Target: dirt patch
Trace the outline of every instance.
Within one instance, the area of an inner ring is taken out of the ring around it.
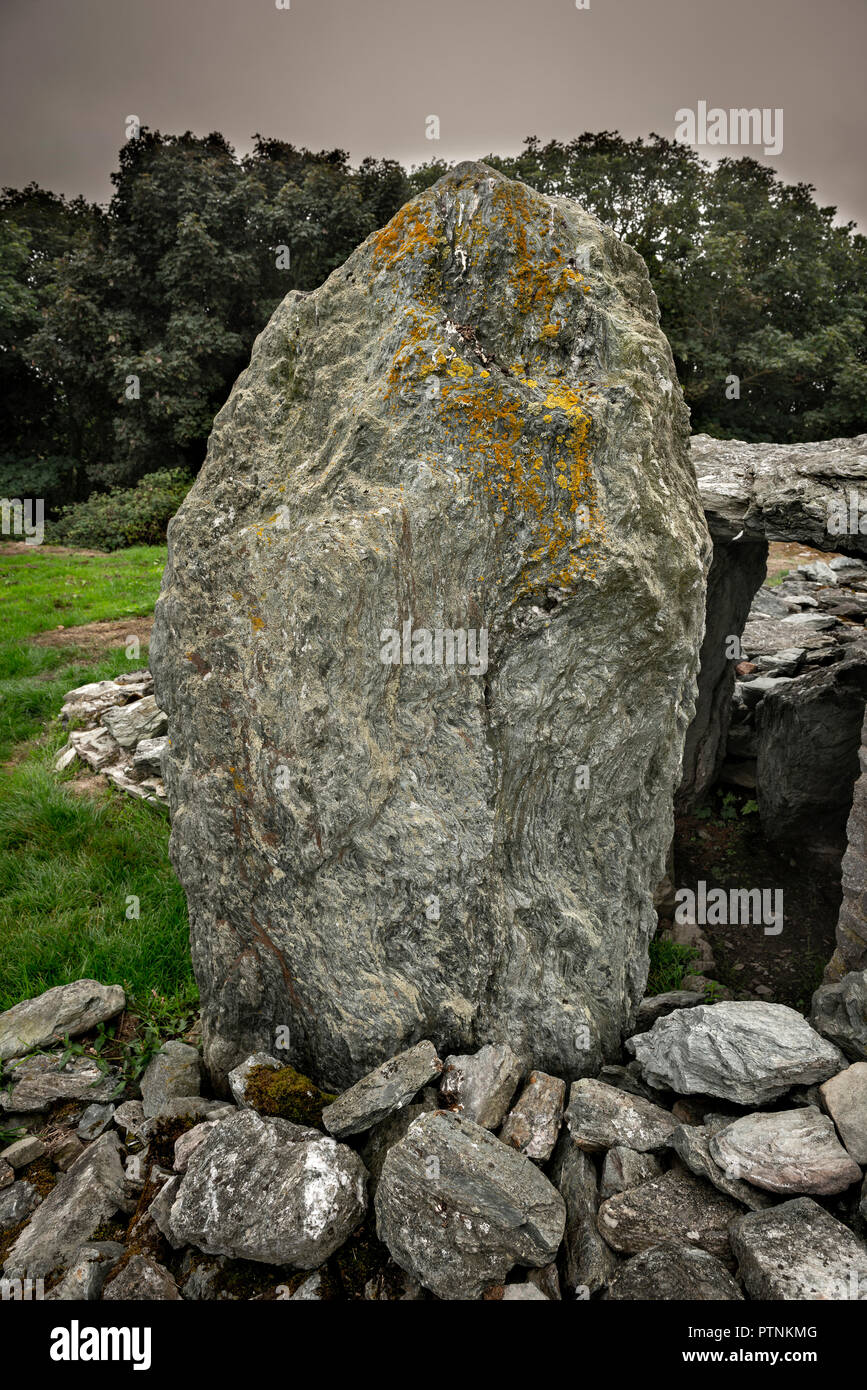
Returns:
[[[58,545],[42,544],[36,546],[29,544],[25,541],[7,541],[0,544],[0,556],[38,552],[56,555],[64,555],[106,558],[109,553],[96,550]]]
[[[75,648],[91,654],[101,654],[113,649],[124,646],[129,638],[137,637],[142,645],[149,644],[153,623],[153,616],[143,617],[134,617],[118,620],[105,620],[83,625],[51,629],[31,637],[30,641],[35,645],[59,648]]]
[[[786,542],[775,542],[770,544],[767,566],[767,578],[771,579],[780,574],[793,571],[800,565],[823,561],[827,563],[836,556],[837,552],[823,552],[801,544]]]

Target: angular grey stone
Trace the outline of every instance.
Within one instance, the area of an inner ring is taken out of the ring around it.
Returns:
[[[375,1199],[377,1234],[401,1267],[440,1298],[477,1299],[489,1285],[501,1283],[515,1264],[538,1266],[552,1262],[563,1234],[566,1214],[562,1197],[530,1160],[492,1136],[488,1130],[457,1113],[438,1111],[415,1120],[404,1138],[387,1153]]]
[[[46,1301],[92,1301],[98,1299],[107,1277],[124,1253],[124,1246],[117,1242],[90,1242],[80,1249],[59,1284],[46,1294]]]
[[[15,1180],[15,1173],[12,1167],[0,1157],[0,1189],[10,1186]]]
[[[92,1104],[86,1109],[77,1126],[77,1134],[85,1142],[90,1142],[106,1130],[111,1123],[115,1113],[115,1106],[111,1104]]]
[[[35,1135],[27,1135],[0,1151],[0,1158],[17,1170],[42,1157],[47,1151],[47,1145]]]
[[[645,997],[639,1004],[635,1020],[634,1033],[646,1032],[658,1019],[678,1009],[696,1006],[704,1001],[704,994],[699,992],[681,989]]]
[[[641,1153],[630,1148],[618,1145],[609,1149],[604,1160],[599,1186],[600,1199],[604,1200],[613,1195],[633,1188],[662,1175],[663,1169],[659,1160],[650,1153]],[[674,1139],[679,1131],[675,1131]]]
[[[138,1100],[131,1100],[121,1103],[114,1111],[113,1122],[123,1135],[131,1134],[142,1141],[146,1137],[148,1122],[145,1117],[142,1102]]]
[[[381,1122],[371,1130],[361,1151],[361,1156],[369,1174],[369,1197],[374,1196],[388,1150],[405,1136],[413,1122],[421,1116],[440,1109],[436,1091],[431,1088],[425,1088],[418,1101],[405,1106]]]
[[[241,1063],[229,1072],[228,1079],[229,1088],[236,1105],[242,1108],[248,1108],[248,1103],[246,1099],[246,1088],[250,1073],[254,1069],[261,1066],[266,1066],[273,1070],[280,1070],[284,1064],[267,1052],[257,1052],[248,1057]]]
[[[497,1129],[502,1124],[524,1069],[524,1064],[507,1044],[485,1045],[475,1054],[446,1057],[440,1084],[440,1092],[444,1105],[459,1110],[467,1118],[488,1129]]]
[[[762,586],[754,595],[750,609],[750,617],[761,616],[777,618],[785,617],[789,611],[785,603],[773,593],[772,589]]]
[[[177,1250],[183,1248],[186,1242],[176,1236],[172,1224],[172,1210],[183,1177],[178,1173],[165,1181],[157,1194],[148,1206],[147,1213],[157,1228],[172,1247]]]
[[[138,771],[160,776],[162,771],[162,759],[169,742],[167,734],[157,738],[142,738],[135,748],[133,755],[133,765]]]
[[[612,1064],[604,1066],[600,1071],[599,1080],[633,1095],[637,1095],[658,1105],[661,1101],[659,1089],[650,1086],[643,1078],[639,1063],[633,1059],[628,1065]]]
[[[841,980],[821,985],[812,997],[811,1022],[815,1029],[853,1060],[867,1060],[867,970],[857,970],[845,975]]]
[[[173,1276],[161,1265],[145,1254],[134,1254],[120,1271],[105,1283],[102,1295],[104,1301],[120,1300],[127,1301],[178,1301],[181,1297]]]
[[[289,1301],[323,1301],[325,1297],[325,1282],[321,1271],[317,1270],[308,1276],[298,1287],[290,1297]]]
[[[11,1092],[0,1091],[0,1108],[25,1113],[34,1113],[46,1110],[58,1100],[80,1100],[104,1103],[110,1101],[122,1080],[118,1072],[103,1069],[89,1057],[75,1057],[61,1066],[61,1053],[53,1054],[38,1054],[7,1064],[3,1074],[5,1085],[11,1084]]]
[[[153,1117],[169,1101],[178,1098],[199,1097],[201,1082],[201,1065],[197,1049],[178,1040],[170,1040],[165,1043],[150,1061],[140,1081],[144,1113],[147,1118]]]
[[[573,1083],[565,1116],[574,1143],[588,1152],[597,1153],[619,1144],[642,1152],[660,1151],[668,1146],[679,1123],[670,1112],[651,1102],[624,1092],[601,1081],[585,1078]]]
[[[726,1262],[730,1257],[728,1227],[733,1218],[741,1214],[741,1206],[710,1185],[686,1173],[670,1170],[661,1177],[606,1199],[600,1206],[597,1218],[598,1229],[605,1240],[613,1249],[626,1253],[637,1253],[676,1238],[702,1248]]]
[[[0,1014],[0,1061],[22,1056],[38,1048],[45,1048],[68,1037],[76,1037],[115,1016],[125,1008],[125,993],[120,985],[105,986],[93,980],[83,979],[67,985],[56,986],[31,999],[23,1001]]]
[[[121,752],[119,745],[106,728],[88,730],[73,730],[70,734],[70,743],[76,755],[94,771],[101,771],[105,769],[119,757]]]
[[[856,1054],[844,1045],[847,1055],[867,1057],[867,989],[865,969],[867,965],[867,708],[861,732],[859,754],[859,773],[854,785],[851,807],[846,827],[847,843],[842,862],[842,883],[843,895],[836,931],[836,949],[825,973],[825,980],[828,984],[839,981],[849,972],[860,972],[861,986],[860,1022],[855,1031],[860,1040]]]
[[[566,1087],[566,1082],[543,1072],[534,1071],[529,1074],[527,1084],[500,1130],[499,1138],[535,1161],[544,1162],[550,1157],[556,1143],[562,1121]]]
[[[418,1092],[443,1069],[432,1042],[422,1041],[383,1064],[340,1095],[333,1103],[323,1109],[322,1122],[335,1137],[342,1138],[366,1131],[409,1103]]]
[[[70,1263],[82,1245],[89,1241],[95,1229],[118,1212],[129,1210],[117,1135],[112,1132],[101,1135],[59,1180],[40,1206],[11,1249],[4,1265],[4,1271],[9,1277],[43,1276]]]
[[[166,714],[159,708],[153,695],[149,695],[133,703],[114,707],[105,711],[101,717],[101,722],[120,746],[126,749],[133,749],[142,739],[153,739],[167,733],[168,723]]]
[[[673,1013],[658,1021],[649,1032],[627,1039],[626,1048],[639,1061],[645,1079],[654,1086],[668,1087],[682,1094],[706,1094],[744,1105],[760,1104],[784,1095],[792,1086],[823,1082],[845,1065],[838,1049],[821,1037],[796,1010],[780,1004],[751,1001],[725,1001]]]
[[[588,1297],[608,1284],[617,1265],[616,1257],[600,1235],[597,1226],[597,1215],[600,1203],[596,1173],[592,1158],[573,1143],[570,1136],[564,1132],[559,1139],[551,1167],[551,1178],[565,1202],[566,1222],[561,1257],[561,1267],[564,1286],[570,1295]]]
[[[738,1261],[738,1273],[752,1299],[779,1300],[848,1300],[867,1301],[867,1247],[846,1227],[810,1198],[801,1197],[780,1204],[763,1212],[749,1213],[733,1223],[730,1232],[732,1249]]]
[[[610,1300],[648,1301],[743,1301],[743,1292],[721,1262],[707,1251],[682,1241],[671,1241],[650,1248],[634,1256],[619,1268],[607,1292]]]
[[[861,1178],[861,1170],[839,1142],[832,1121],[815,1107],[807,1106],[792,1110],[745,1116],[713,1135],[709,1142],[710,1152],[717,1165],[726,1172],[767,1191],[784,1194],[805,1193],[827,1195],[843,1191]]]
[[[174,1150],[174,1162],[173,1166],[176,1173],[181,1173],[185,1172],[193,1152],[205,1139],[219,1121],[215,1120],[201,1122],[179,1136],[175,1143]]]
[[[272,1264],[291,1264],[300,1269],[317,1268],[344,1242],[363,1218],[366,1206],[366,1170],[357,1154],[334,1140],[279,1119],[265,1120],[252,1110],[241,1110],[220,1123],[192,1154],[170,1211],[170,1224],[175,1240],[196,1245],[201,1251]]]
[[[562,1301],[559,1277],[556,1262],[551,1264],[527,1271],[527,1282],[535,1285],[545,1296],[549,1300]]]
[[[824,1083],[819,1089],[822,1103],[833,1121],[846,1149],[854,1161],[862,1166],[867,1165],[867,1062],[858,1062]]]
[[[712,1138],[718,1130],[712,1127],[683,1125],[672,1136],[672,1146],[680,1159],[694,1175],[705,1178],[720,1191],[740,1202],[749,1209],[761,1209],[771,1204],[772,1199],[746,1181],[742,1181],[716,1162],[712,1150]],[[731,1122],[728,1117],[720,1128],[726,1128]]]
[[[67,1171],[80,1156],[84,1150],[84,1145],[77,1135],[66,1130],[63,1134],[52,1140],[51,1149],[51,1160],[54,1166],[62,1171]]]
[[[524,1283],[505,1285],[502,1301],[549,1301],[546,1295],[533,1283],[528,1282]]]
[[[150,651],[158,698],[172,725],[165,774],[173,822],[171,854],[188,895],[208,1068],[220,1077],[286,1025],[298,1041],[297,1065],[322,1085],[347,1086],[422,1035],[455,1052],[502,1040],[552,1074],[587,1074],[614,1050],[645,985],[654,888],[673,831],[671,798],[693,705],[709,544],[689,458],[687,414],[643,262],[572,199],[540,195],[481,164],[461,164],[412,201],[312,293],[290,292],[256,341],[251,361],[214,425],[206,464],[172,523],[170,548]],[[383,630],[485,632],[489,666],[384,663]],[[590,764],[604,770],[575,794]]]
[[[215,1119],[232,1113],[236,1107],[224,1102],[195,1095],[193,1096],[177,1096],[164,1101],[149,1120],[145,1121],[145,1136],[149,1134],[154,1124],[162,1120],[179,1119],[198,1121],[208,1119]]]
[[[25,1180],[18,1180],[0,1190],[0,1234],[4,1234],[18,1225],[35,1210],[42,1199],[34,1187]]]

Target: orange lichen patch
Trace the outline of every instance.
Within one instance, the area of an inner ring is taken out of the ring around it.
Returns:
[[[404,206],[374,238],[373,247],[373,258],[375,264],[387,270],[393,268],[398,262],[420,250],[432,250],[436,248],[439,239],[428,227],[419,209],[418,202],[413,202]]]

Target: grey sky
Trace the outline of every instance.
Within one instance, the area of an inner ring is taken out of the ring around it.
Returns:
[[[575,0],[292,0],[289,10],[277,10],[275,0],[0,0],[0,183],[20,186],[32,179],[57,191],[106,201],[127,115],[166,132],[219,130],[243,153],[256,132],[316,149],[341,145],[356,160],[367,154],[396,157],[407,163],[518,151],[525,134],[566,139],[585,130],[619,129],[624,135],[674,134],[678,107],[783,107],[785,145],[769,163],[787,180],[813,182],[820,198],[867,229],[867,162],[864,158],[866,0],[590,0],[589,11],[576,10]],[[425,117],[439,116],[441,139],[425,139]]]

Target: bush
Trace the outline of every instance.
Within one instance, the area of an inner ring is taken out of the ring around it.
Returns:
[[[134,488],[113,490],[91,496],[87,501],[62,508],[58,521],[50,527],[50,540],[74,546],[110,551],[134,545],[152,545],[165,543],[167,524],[178,508],[192,485],[192,480],[180,469],[158,471],[143,477]]]

